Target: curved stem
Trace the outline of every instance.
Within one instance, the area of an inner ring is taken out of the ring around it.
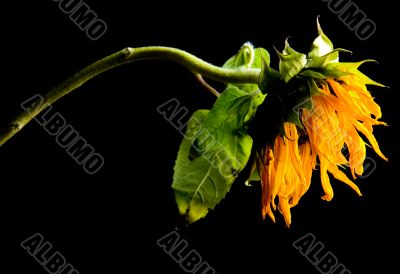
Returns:
[[[196,78],[199,82],[201,84],[212,94],[217,97],[221,96],[220,95],[220,93],[209,84],[205,81],[201,75],[201,74],[196,73],[195,76]]]
[[[42,96],[38,96],[38,99],[33,102],[28,106],[24,106],[24,111],[19,114],[7,127],[0,132],[0,147],[8,140],[18,132],[36,116],[53,103],[59,99],[82,85],[89,80],[102,73],[118,66],[136,61],[152,59],[174,61],[184,66],[196,74],[199,74],[207,78],[224,83],[258,83],[260,69],[227,69],[215,66],[202,60],[191,54],[175,48],[163,47],[153,46],[155,47],[126,48],[94,63],[90,65],[66,80]]]

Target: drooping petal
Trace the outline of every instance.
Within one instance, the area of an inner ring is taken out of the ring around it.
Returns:
[[[333,197],[334,195],[332,187],[330,183],[330,181],[328,173],[329,161],[323,156],[319,156],[320,162],[320,174],[321,182],[325,195],[321,197],[323,200],[330,201]]]
[[[383,116],[380,108],[365,86],[364,78],[360,78],[355,75],[347,75],[337,79],[322,79],[316,80],[315,93],[311,95],[312,108],[303,108],[300,113],[300,120],[303,127],[301,139],[296,124],[287,122],[283,123],[283,134],[276,137],[273,147],[266,149],[261,173],[263,190],[262,209],[263,218],[267,215],[275,222],[274,211],[278,210],[283,216],[287,227],[291,222],[290,208],[297,205],[302,196],[306,193],[310,186],[313,171],[319,162],[320,179],[324,193],[322,199],[328,201],[332,200],[334,193],[330,179],[330,174],[337,180],[349,185],[358,195],[362,195],[359,187],[345,174],[345,170],[348,166],[354,179],[363,174],[363,165],[366,158],[366,143],[360,134],[364,135],[375,151],[381,158],[388,160],[381,151],[373,132],[373,126],[386,124],[378,120]],[[276,207],[275,200],[279,201]]]
[[[356,191],[359,196],[362,196],[361,192],[357,186],[341,171],[340,171],[338,167],[334,165],[330,165],[328,170],[336,179],[341,181],[345,183],[351,187],[352,189]]]
[[[379,147],[378,143],[375,137],[372,132],[373,131],[369,131],[363,124],[358,121],[356,121],[355,124],[354,124],[358,131],[360,131],[368,140],[377,154],[383,159],[386,161],[388,161],[388,160],[381,151]]]

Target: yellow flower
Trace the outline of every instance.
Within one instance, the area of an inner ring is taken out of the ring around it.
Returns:
[[[299,114],[303,129],[290,122],[285,122],[283,126],[284,133],[277,136],[272,147],[266,147],[259,160],[258,167],[262,185],[262,217],[268,216],[275,222],[274,211],[278,210],[282,213],[287,227],[291,222],[290,208],[296,205],[310,186],[312,173],[318,162],[321,183],[325,194],[322,199],[328,201],[332,199],[334,194],[330,181],[329,174],[350,186],[361,197],[361,192],[357,186],[341,169],[349,166],[353,179],[363,174],[363,163],[366,157],[366,144],[360,135],[364,136],[378,155],[383,159],[388,160],[380,150],[378,143],[373,134],[373,125],[387,125],[379,120],[382,116],[379,105],[375,102],[367,89],[365,84],[372,84],[371,80],[362,74],[353,73],[337,77],[316,80],[317,91],[310,97],[312,108],[302,108]]]

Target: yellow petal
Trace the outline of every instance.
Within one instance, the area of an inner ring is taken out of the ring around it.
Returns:
[[[348,178],[343,172],[339,170],[337,166],[331,165],[330,164],[329,171],[329,172],[333,174],[333,175],[336,179],[341,181],[345,183],[351,187],[354,191],[356,191],[359,196],[362,196],[361,192],[357,186],[349,179]]]
[[[386,161],[388,161],[388,160],[381,151],[379,147],[378,143],[372,132],[368,131],[365,126],[361,123],[357,121],[354,124],[358,131],[365,135],[365,136],[368,140],[376,153],[383,159]]]
[[[323,200],[330,201],[333,197],[334,196],[332,186],[331,187],[329,176],[327,172],[328,171],[329,163],[328,161],[324,156],[320,157],[320,172],[321,182],[325,195],[321,197]]]

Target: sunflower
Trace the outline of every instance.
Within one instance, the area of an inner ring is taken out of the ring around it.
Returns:
[[[266,143],[258,155],[257,164],[262,186],[262,215],[264,219],[267,214],[275,223],[274,211],[279,211],[283,216],[287,226],[291,225],[291,217],[290,208],[298,204],[299,200],[309,189],[313,172],[318,167],[322,186],[324,193],[322,199],[328,201],[332,199],[334,194],[330,181],[330,175],[349,186],[361,197],[361,192],[357,185],[345,174],[345,169],[350,169],[353,180],[362,175],[364,171],[363,164],[366,158],[366,139],[377,154],[383,159],[388,160],[381,151],[377,141],[373,134],[373,127],[377,125],[387,125],[379,120],[382,116],[381,109],[367,89],[367,85],[383,86],[372,80],[358,70],[360,65],[370,60],[354,63],[339,63],[339,51],[346,51],[342,49],[333,49],[333,45],[318,24],[319,35],[313,44],[312,49],[308,55],[299,53],[291,49],[287,41],[283,53],[279,53],[280,63],[279,79],[288,85],[296,79],[301,85],[296,88],[290,87],[287,92],[297,93],[301,90],[307,90],[308,97],[300,96],[303,101],[296,102],[295,107],[290,110],[283,120],[280,132],[272,142]]]

